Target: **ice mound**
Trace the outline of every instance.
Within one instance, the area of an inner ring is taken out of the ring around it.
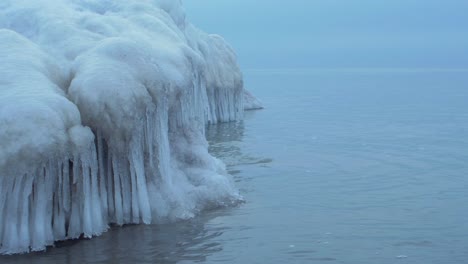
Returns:
[[[255,110],[262,109],[264,108],[263,103],[254,96],[253,97],[252,93],[247,90],[244,90],[243,98],[244,102],[244,110]]]
[[[109,224],[148,223],[190,218],[201,210],[237,202],[240,198],[222,163],[208,153],[204,132],[205,124],[242,119],[245,93],[241,74],[233,51],[220,36],[205,34],[186,21],[181,2],[176,0],[3,0],[0,6],[0,253],[9,254],[41,250],[59,240],[96,236],[107,230]]]

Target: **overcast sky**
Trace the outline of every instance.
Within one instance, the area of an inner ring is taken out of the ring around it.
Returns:
[[[216,33],[224,36],[237,52],[241,66],[245,68],[302,68],[319,67],[323,68],[350,67],[392,67],[415,68],[468,68],[468,0],[280,0],[183,0],[190,21],[200,28],[210,33]]]

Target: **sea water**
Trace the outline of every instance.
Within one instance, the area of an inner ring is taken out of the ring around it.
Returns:
[[[246,112],[244,121],[209,126],[206,133],[212,154],[225,162],[246,202],[238,206],[206,212],[191,220],[172,224],[128,226],[114,229],[97,238],[64,243],[43,253],[0,258],[0,263],[260,263],[445,263],[467,263],[468,252],[468,72],[463,70],[419,69],[339,70],[253,70],[245,72],[245,85],[266,105],[264,110]]]

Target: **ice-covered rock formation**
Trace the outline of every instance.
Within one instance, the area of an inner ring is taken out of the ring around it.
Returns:
[[[221,37],[203,33],[187,22],[179,0],[1,0],[0,5],[0,252],[6,254],[43,250],[55,241],[98,235],[107,230],[109,224],[146,223],[187,218],[208,207],[224,205],[240,198],[225,172],[224,165],[208,153],[204,130],[205,124],[242,119],[244,92],[242,78],[234,53]]]

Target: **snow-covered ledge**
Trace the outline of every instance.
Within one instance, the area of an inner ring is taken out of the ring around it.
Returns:
[[[242,119],[244,94],[242,77],[233,51],[220,36],[203,33],[187,22],[180,0],[3,0],[0,4],[0,253],[9,254],[43,250],[54,241],[99,235],[108,229],[109,224],[148,223],[190,218],[203,209],[234,203],[242,199],[226,172],[223,164],[208,153],[204,132],[205,124]]]

